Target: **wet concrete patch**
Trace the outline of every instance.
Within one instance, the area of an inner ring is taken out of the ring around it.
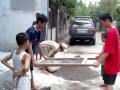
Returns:
[[[61,69],[54,73],[54,75],[56,75],[65,78],[63,79],[72,80],[79,81],[83,81],[95,78],[100,76],[98,72],[92,70],[88,67],[62,67]]]

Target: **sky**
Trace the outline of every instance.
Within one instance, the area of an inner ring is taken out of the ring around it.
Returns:
[[[101,0],[81,0],[85,3],[87,4],[85,5],[89,5],[90,1],[92,4],[95,4],[96,1],[97,3]],[[78,1],[79,1],[80,0],[78,0]]]

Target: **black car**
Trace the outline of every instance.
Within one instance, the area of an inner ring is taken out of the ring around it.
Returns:
[[[93,21],[90,17],[79,16],[81,17],[75,17],[73,21],[71,22],[69,34],[70,34],[70,42],[69,40],[70,44],[75,44],[75,41],[78,40],[83,41],[81,42],[88,40],[89,40],[92,45],[95,45],[95,36],[96,32]]]

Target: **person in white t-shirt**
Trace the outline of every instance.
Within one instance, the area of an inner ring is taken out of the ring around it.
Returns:
[[[29,54],[24,51],[28,48],[29,44],[29,41],[26,33],[19,33],[18,35],[17,33],[16,40],[19,47],[18,49],[13,52],[15,53],[12,53],[4,58],[1,62],[11,70],[13,71],[13,81],[15,90],[31,90],[31,82],[30,84],[31,80],[31,76],[30,67],[30,62],[31,58],[30,54]],[[8,63],[8,62],[11,58],[13,61],[13,66]]]
[[[67,52],[68,45],[64,43],[61,43],[59,44],[54,41],[43,41],[42,43],[41,41],[41,46],[44,45],[52,46],[54,49],[55,50],[58,52],[54,55],[54,58],[65,58],[65,54],[64,56],[65,52]],[[48,72],[53,73],[60,69],[60,66],[47,66],[46,69]]]

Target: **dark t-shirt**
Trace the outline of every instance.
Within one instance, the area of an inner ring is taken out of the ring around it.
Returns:
[[[35,52],[35,48],[36,50],[37,45],[40,41],[40,36],[41,32],[36,30],[34,26],[30,26],[32,27],[28,28],[26,32],[28,35],[30,43],[32,43],[32,48],[34,54]]]
[[[40,31],[41,33],[40,37],[41,35],[40,39],[40,42],[44,41],[46,38],[46,28],[43,29],[45,30]],[[37,24],[37,22],[35,20],[32,25],[33,26]]]

